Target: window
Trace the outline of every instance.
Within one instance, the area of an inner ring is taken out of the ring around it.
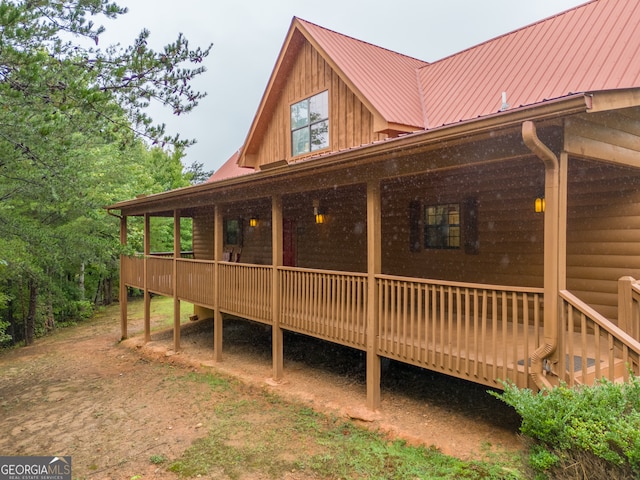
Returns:
[[[327,148],[329,144],[328,103],[328,90],[291,105],[291,124],[292,156],[295,156]]]
[[[460,204],[445,204],[443,205],[434,205],[425,207],[424,216],[424,242],[425,248],[446,249],[459,249],[461,244],[460,211]]]
[[[225,245],[233,245],[242,246],[242,221],[239,219],[227,219],[224,223],[224,241]]]

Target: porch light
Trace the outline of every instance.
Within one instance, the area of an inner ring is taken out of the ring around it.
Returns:
[[[538,213],[543,213],[545,210],[545,200],[544,196],[540,196],[535,199],[535,212]]]
[[[320,204],[319,200],[314,200],[313,203],[314,213],[315,223],[318,224],[323,224],[325,220],[325,215],[324,211],[320,209]]]
[[[249,220],[249,226],[252,227],[256,227],[258,223],[258,218],[252,216]]]

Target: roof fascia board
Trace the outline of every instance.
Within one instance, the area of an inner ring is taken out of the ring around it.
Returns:
[[[320,169],[335,164],[344,165],[370,159],[378,159],[383,156],[396,156],[401,154],[418,153],[435,148],[439,144],[458,141],[477,136],[490,134],[497,129],[508,129],[519,125],[526,120],[538,121],[556,119],[564,116],[587,112],[591,104],[590,97],[583,94],[577,94],[529,107],[524,107],[452,125],[444,126],[425,131],[421,131],[381,142],[296,163],[292,163],[285,167],[262,171],[209,183],[205,183],[125,201],[109,206],[108,210],[124,210],[131,207],[138,207],[185,196],[197,195],[205,193],[209,194],[232,187],[246,185],[254,182],[261,181],[295,172]]]
[[[300,48],[300,44],[296,43],[295,38],[295,34],[299,29],[299,23],[295,17],[294,18],[282,46],[255,115],[244,143],[244,148],[238,160],[238,166],[245,167],[253,166],[249,161],[252,157],[251,148],[256,138],[260,138],[260,121],[270,105],[274,102],[272,92],[277,91],[279,86],[283,84],[286,80],[282,74],[284,70],[290,68],[291,58]]]
[[[616,90],[602,91],[590,93],[591,99],[591,107],[588,112],[593,113],[614,110],[640,106],[640,88],[630,88],[632,89]]]

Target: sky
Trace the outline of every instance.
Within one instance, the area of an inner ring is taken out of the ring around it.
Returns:
[[[169,109],[154,108],[148,111],[156,123],[166,123],[168,132],[196,140],[197,144],[188,148],[183,163],[188,166],[193,162],[203,163],[205,170],[216,170],[243,144],[292,20],[295,16],[343,34],[429,62],[435,61],[475,45],[582,4],[587,0],[373,0],[328,0],[320,1],[297,0],[115,0],[120,5],[128,8],[128,13],[116,20],[103,22],[107,30],[100,40],[100,47],[117,43],[130,45],[144,27],[151,32],[149,45],[158,50],[176,39],[179,33],[184,34],[192,47],[214,45],[204,64],[208,71],[193,81],[194,89],[208,93],[196,109],[186,115],[174,117]]]

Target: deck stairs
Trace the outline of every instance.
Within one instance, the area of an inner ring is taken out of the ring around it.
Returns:
[[[579,385],[592,385],[604,378],[615,383],[622,383],[628,380],[631,375],[640,376],[640,342],[638,336],[640,329],[640,284],[635,280],[621,284],[621,288],[629,288],[628,294],[619,295],[620,302],[618,319],[615,323],[602,315],[568,291],[560,291],[560,298],[562,307],[559,325],[559,337],[557,355],[560,359],[555,365],[556,383],[563,381],[570,386]]]

